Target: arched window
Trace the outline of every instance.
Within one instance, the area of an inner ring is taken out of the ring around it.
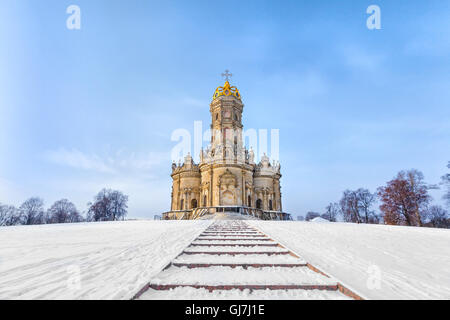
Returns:
[[[219,115],[220,114],[216,113],[216,120],[218,120]]]
[[[207,197],[208,196],[204,195],[203,200],[203,207],[206,207],[207,205]]]
[[[269,201],[269,210],[272,211],[273,210],[273,206],[271,198]]]
[[[184,199],[181,199],[180,206],[180,210],[183,210],[184,208]]]
[[[192,199],[191,202],[191,208],[193,209],[197,208],[197,206],[198,204],[196,199]]]
[[[261,199],[257,199],[256,203],[256,207],[257,209],[261,209],[262,207],[262,200]]]
[[[248,195],[248,207],[251,207],[252,205],[251,201],[251,197],[252,196]]]

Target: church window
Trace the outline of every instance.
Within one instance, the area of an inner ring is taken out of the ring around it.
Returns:
[[[219,115],[220,114],[216,113],[216,120],[218,120]]]
[[[251,197],[252,196],[248,195],[248,207],[251,207],[252,205],[251,201]]]
[[[181,199],[180,206],[180,210],[183,210],[184,208],[183,209],[184,205],[184,199]]]
[[[203,200],[203,207],[206,207],[207,205],[207,197],[208,196],[204,195]]]
[[[269,210],[272,211],[273,209],[273,204],[271,198],[269,201]]]

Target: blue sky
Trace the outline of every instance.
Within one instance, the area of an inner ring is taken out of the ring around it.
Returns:
[[[299,215],[311,210],[322,211],[329,202],[339,200],[343,189],[365,187],[374,191],[404,169],[416,168],[422,171],[428,183],[438,183],[450,158],[450,3],[445,1],[207,1],[88,1],[82,0],[60,1],[2,0],[0,6],[0,202],[18,205],[30,196],[41,196],[48,206],[58,199],[69,198],[82,211],[100,189],[106,187],[120,189],[130,196],[130,217],[150,217],[170,208],[170,151],[177,144],[170,139],[174,129],[183,128],[193,131],[193,121],[202,120],[205,127],[209,125],[209,104],[215,88],[223,83],[220,73],[229,68],[234,75],[231,83],[239,88],[245,105],[243,121],[245,128],[280,129],[280,153],[284,210]],[[381,7],[381,30],[368,30],[366,8],[373,3]],[[81,8],[81,30],[68,30],[66,8],[74,3]],[[432,191],[435,201],[440,203],[441,191]]]

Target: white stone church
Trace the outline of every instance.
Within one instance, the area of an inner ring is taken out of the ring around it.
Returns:
[[[243,129],[242,116],[244,107],[239,91],[235,86],[231,86],[227,78],[225,84],[216,89],[210,106],[211,120],[211,144],[206,150],[202,150],[200,154],[200,163],[196,164],[190,155],[186,156],[182,164],[172,164],[172,176],[173,181],[171,199],[171,211],[163,214],[163,219],[196,219],[206,215],[222,212],[233,212],[269,220],[283,220],[290,219],[290,215],[282,212],[282,208],[280,180],[281,176],[279,163],[271,162],[265,154],[259,163],[255,163],[253,151],[246,149],[242,140],[242,133]]]

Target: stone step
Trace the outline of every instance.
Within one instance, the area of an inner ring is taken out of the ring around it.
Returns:
[[[300,289],[278,290],[272,290],[268,289],[262,290],[257,290],[246,288],[234,288],[226,290],[215,288],[211,291],[205,288],[179,287],[174,287],[169,290],[157,290],[150,288],[141,295],[140,299],[145,300],[185,300],[187,297],[192,300],[352,300],[338,291],[332,290],[320,290],[316,289],[308,290]]]
[[[218,254],[209,252],[207,253],[183,254],[177,257],[173,262],[176,263],[199,263],[203,264],[214,263],[229,263],[234,264],[238,263],[253,264],[263,263],[270,264],[306,264],[306,261],[291,255],[290,252],[279,252],[275,253],[271,252],[267,253],[268,252],[240,252],[231,254],[227,253],[222,253]]]
[[[290,255],[292,254],[288,251],[237,251],[183,251],[183,254],[190,255],[197,255],[201,254],[206,255],[226,255],[230,256],[239,255],[265,255],[269,256],[274,255]]]
[[[283,286],[293,286],[292,288],[300,289],[304,287],[331,286],[337,286],[337,282],[329,278],[308,268],[303,267],[293,268],[271,267],[266,267],[247,270],[241,267],[232,268],[215,266],[206,268],[196,268],[190,269],[186,267],[175,267],[171,266],[163,271],[150,281],[152,285],[197,285],[202,287],[211,286]]]
[[[185,249],[184,252],[242,252],[289,252],[288,250],[275,244],[275,246],[254,246],[256,245],[242,246],[243,245],[237,246],[230,245],[212,246],[190,246]]]
[[[183,263],[173,262],[172,265],[176,267],[198,268],[221,267],[230,267],[232,268],[241,267],[245,269],[252,268],[276,267],[290,268],[297,267],[307,267],[307,264],[297,264],[291,263],[293,264],[265,263],[234,263],[236,264],[228,263]]]
[[[272,239],[268,238],[198,238],[194,240],[196,241],[200,240],[201,241],[222,241],[220,240],[229,241],[256,241],[254,240],[263,241],[273,241]]]
[[[204,246],[208,247],[221,246],[233,246],[252,247],[280,247],[280,245],[276,243],[261,243],[257,244],[239,243],[231,243],[227,244],[219,243],[191,243],[190,247],[191,246]]]

